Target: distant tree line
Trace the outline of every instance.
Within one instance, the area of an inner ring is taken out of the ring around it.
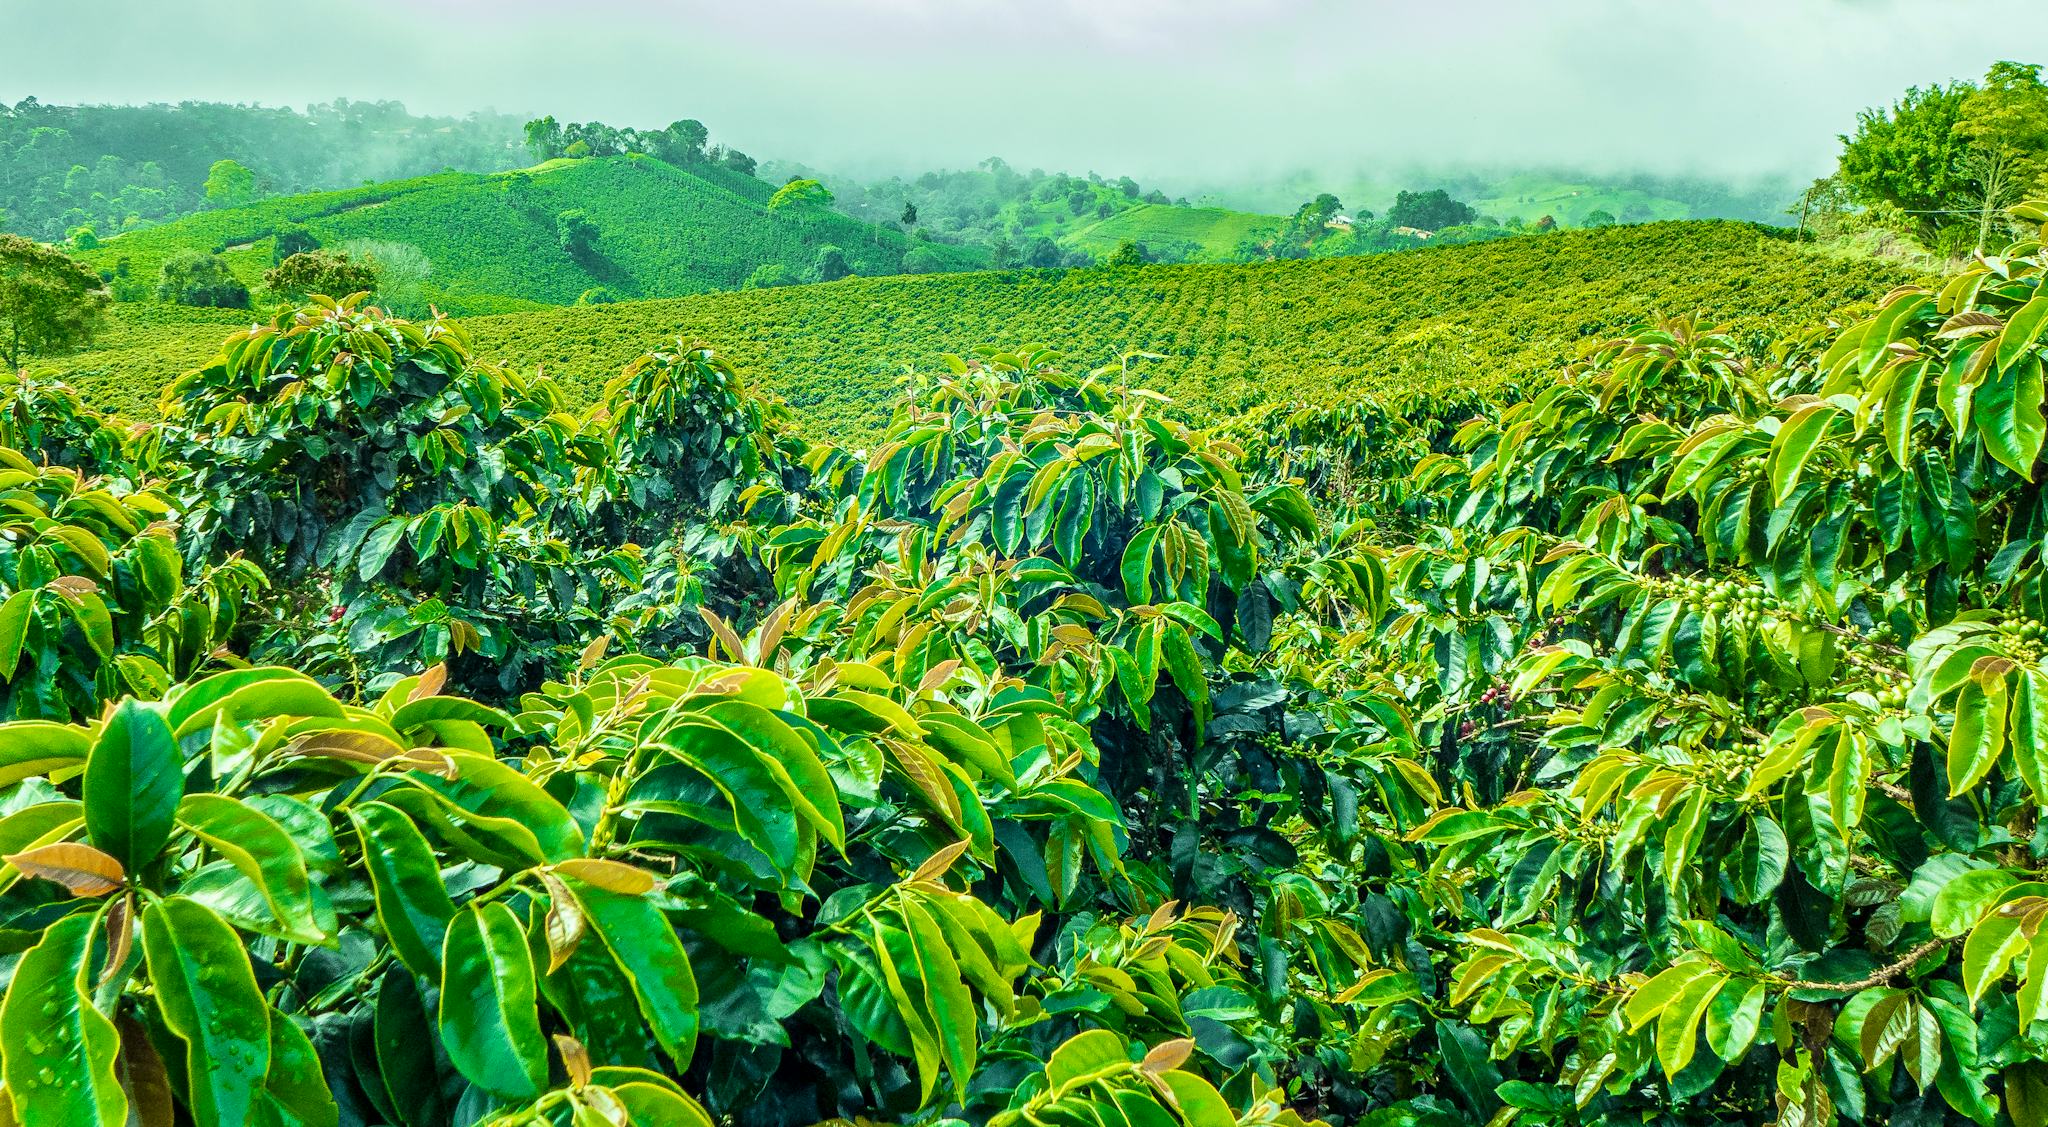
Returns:
[[[756,174],[757,161],[740,150],[720,145],[708,145],[709,131],[703,123],[694,119],[678,120],[659,130],[638,130],[631,127],[616,127],[601,122],[561,123],[552,115],[526,121],[523,133],[525,146],[537,161],[614,156],[630,153],[645,154],[678,166],[713,164],[749,176]]]
[[[1452,197],[1444,188],[1421,191],[1402,190],[1383,217],[1363,208],[1348,213],[1337,196],[1325,192],[1302,204],[1290,218],[1258,229],[1240,242],[1233,257],[1238,261],[1367,255],[1431,244],[1457,244],[1488,241],[1525,233],[1538,233],[1555,228],[1554,220],[1529,226],[1517,221],[1506,224],[1480,214],[1470,204]],[[1613,223],[1613,216],[1597,211],[1583,225],[1596,225],[1593,216],[1606,216],[1605,222]]]
[[[1059,239],[1125,211],[1149,205],[1188,206],[1187,199],[1172,199],[1156,188],[1148,189],[1127,175],[1112,179],[1092,172],[1085,175],[1017,169],[999,157],[990,157],[971,169],[930,171],[913,178],[891,177],[864,183],[834,179],[838,208],[846,213],[877,224],[892,225],[914,237],[940,243],[986,247],[997,266],[1074,266],[1094,264],[1085,252],[1060,250]],[[817,172],[799,164],[776,162],[770,169],[771,178],[818,179]]]

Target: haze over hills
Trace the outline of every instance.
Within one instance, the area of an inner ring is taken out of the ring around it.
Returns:
[[[377,260],[380,301],[416,315],[432,308],[458,315],[661,297],[863,275],[946,272],[1008,266],[1086,267],[1124,253],[1146,262],[1218,262],[1378,253],[1438,241],[1478,241],[1549,228],[1694,217],[1704,206],[1633,189],[1523,175],[1465,184],[1476,196],[1470,207],[1441,194],[1440,219],[1403,218],[1399,207],[1355,208],[1329,194],[1301,206],[1293,216],[1197,206],[1126,179],[1019,171],[993,159],[981,169],[852,186],[837,195],[824,182],[809,196],[778,204],[778,181],[813,169],[770,165],[766,180],[720,159],[662,159],[637,150],[614,154],[552,158],[532,167],[492,173],[457,172],[218,206],[104,238],[82,228],[71,240],[76,254],[101,272],[121,300],[163,299],[163,266],[177,256],[210,256],[249,293],[263,294],[266,274],[291,249],[320,248]]]
[[[1147,261],[1217,261],[1281,255],[1270,244],[1302,202],[1329,190],[1347,221],[1386,214],[1397,192],[1440,185],[1473,204],[1478,223],[1565,225],[1711,217],[1782,220],[1784,186],[1743,190],[1706,181],[1520,173],[1416,173],[1402,180],[1379,177],[1339,186],[1304,174],[1181,197],[1119,177],[1019,170],[994,157],[974,169],[863,181],[780,159],[762,165],[696,136],[681,160],[653,142],[671,137],[590,123],[572,125],[550,150],[520,143],[509,117],[477,114],[463,120],[412,117],[397,104],[336,101],[304,113],[239,106],[66,107],[29,101],[0,109],[0,226],[67,241],[111,278],[123,299],[152,296],[161,264],[180,250],[219,255],[245,288],[259,288],[278,231],[297,225],[331,250],[358,243],[402,250],[411,276],[379,297],[416,311],[431,303],[459,312],[660,296],[859,273],[936,272],[990,265],[1075,266],[1107,258],[1129,241]],[[828,206],[771,216],[764,207],[783,180],[822,179]],[[593,166],[547,159],[521,176],[493,179],[523,149],[553,157],[579,137]],[[342,187],[356,173],[420,165],[447,161],[450,173]],[[1297,247],[1293,253],[1357,253],[1407,245],[1383,236],[1369,245]],[[559,227],[564,212],[577,212],[591,224],[572,252]],[[659,150],[668,162],[615,166],[607,153],[636,158]],[[817,256],[830,246],[839,251],[822,269]]]

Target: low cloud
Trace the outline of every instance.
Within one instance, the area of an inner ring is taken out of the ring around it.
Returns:
[[[1353,179],[1389,169],[1536,166],[1745,176],[1819,174],[1860,108],[1888,102],[1907,86],[1975,76],[1997,57],[2048,62],[2048,32],[2032,0],[1568,0],[1538,5],[1490,0],[1350,4],[1326,0],[817,0],[805,3],[590,0],[573,8],[539,0],[367,0],[333,9],[283,9],[261,0],[85,0],[72,4],[0,0],[0,38],[10,43],[0,98],[108,102],[203,99],[297,105],[339,97],[400,99],[416,110],[449,114],[485,107],[646,126],[697,116],[721,139],[757,155],[870,174],[966,165],[998,153],[1017,165],[1131,175],[1168,186],[1272,181],[1297,172]]]

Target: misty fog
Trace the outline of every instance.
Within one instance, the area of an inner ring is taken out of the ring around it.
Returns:
[[[867,177],[963,166],[998,153],[1016,166],[1133,175],[1177,194],[1272,208],[1301,197],[1301,185],[1377,185],[1414,170],[1557,168],[1781,181],[1824,173],[1859,108],[1886,103],[1907,86],[1978,75],[1996,57],[2042,58],[2013,44],[2036,0],[1756,0],[1684,5],[1657,0],[1575,0],[1539,5],[1463,0],[1427,4],[1317,0],[844,0],[751,4],[600,0],[569,6],[532,0],[369,0],[325,13],[242,0],[163,5],[143,0],[0,0],[0,40],[38,46],[5,54],[0,99],[58,102],[230,101],[299,106],[336,97],[400,99],[416,112],[461,114],[484,109],[648,126],[693,116],[749,152]]]

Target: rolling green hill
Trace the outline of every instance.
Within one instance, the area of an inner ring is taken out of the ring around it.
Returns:
[[[1192,260],[1224,260],[1258,227],[1281,222],[1281,218],[1218,208],[1194,208],[1149,204],[1120,212],[1067,234],[1061,244],[1101,256],[1111,253],[1126,239],[1154,248],[1190,244],[1197,248]]]
[[[1812,254],[1762,228],[1731,222],[1681,222],[1580,231],[1366,257],[1265,263],[858,278],[825,284],[466,318],[481,354],[547,370],[584,402],[630,358],[679,334],[711,341],[749,375],[790,400],[813,430],[858,439],[874,434],[886,399],[906,368],[937,365],[941,355],[987,342],[1047,341],[1080,366],[1113,363],[1129,352],[1156,354],[1131,361],[1134,378],[1174,395],[1192,415],[1214,417],[1275,398],[1318,399],[1494,386],[1570,359],[1579,343],[1658,316],[1694,314],[1763,342],[1769,334],[1820,320],[1842,305],[1874,300],[1907,278],[1895,266]],[[92,399],[131,417],[145,417],[164,382],[212,355],[232,319],[214,315],[120,308],[122,324],[101,349],[37,366],[75,381]]]
[[[223,253],[237,275],[253,289],[272,260],[273,235],[290,224],[303,224],[328,248],[359,240],[404,244],[423,253],[431,267],[418,301],[458,316],[572,303],[599,286],[617,298],[668,297],[741,286],[761,264],[780,264],[799,274],[811,267],[821,246],[838,245],[857,274],[899,273],[907,249],[924,245],[946,270],[977,265],[976,251],[940,244],[914,243],[900,234],[824,209],[805,214],[766,209],[773,185],[712,165],[684,169],[638,155],[577,161],[560,160],[518,172],[487,174],[448,173],[342,191],[270,199],[242,207],[213,211],[106,240],[80,256],[103,270],[118,270],[125,259],[128,276],[151,282],[167,257],[185,248]],[[556,218],[567,210],[581,210],[598,229],[594,253],[578,256],[564,249]]]

